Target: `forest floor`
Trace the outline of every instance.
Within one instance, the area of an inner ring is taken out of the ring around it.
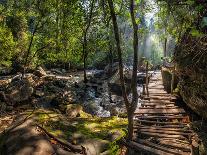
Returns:
[[[96,83],[88,81],[86,89],[82,81],[82,72],[68,73],[63,74],[57,70],[53,70],[54,74],[49,73],[47,76],[39,77],[32,74],[27,74],[26,77],[33,89],[32,93],[28,93],[30,86],[27,88],[18,75],[6,76],[2,76],[0,81],[1,87],[0,87],[6,99],[10,99],[13,104],[8,104],[7,100],[1,101],[0,107],[1,111],[0,120],[0,155],[13,155],[42,154],[46,155],[57,154],[63,155],[66,154],[83,154],[84,151],[90,155],[103,154],[116,154],[119,150],[119,146],[114,142],[124,136],[126,132],[127,119],[116,116],[106,117],[98,117],[95,112],[97,111],[104,112],[104,110],[99,108],[99,104],[90,104],[98,99],[93,96],[89,98],[87,92],[85,95],[85,91],[97,91],[97,87],[102,87],[103,83],[102,80],[95,80]],[[89,78],[94,73],[88,72]],[[82,147],[83,145],[84,149],[81,153]],[[23,97],[24,101],[20,101]],[[13,103],[17,101],[19,103]]]
[[[70,152],[68,152],[68,148],[62,145],[59,141],[65,143],[69,143],[75,146],[82,146],[86,148],[87,154],[110,154],[110,151],[115,151],[113,147],[112,142],[118,138],[121,138],[124,134],[123,130],[127,124],[126,119],[117,117],[103,118],[93,117],[89,114],[81,112],[80,117],[74,118],[68,118],[64,115],[51,110],[39,109],[35,110],[28,110],[19,114],[13,114],[5,116],[0,119],[2,125],[0,131],[1,133],[2,131],[0,145],[3,154],[13,154],[22,155],[31,154],[32,151],[35,154],[63,154],[73,154],[74,151],[69,149]],[[52,134],[48,136],[47,133]],[[45,134],[45,130],[47,131]]]
[[[113,155],[120,153],[120,148],[115,142],[126,135],[127,120],[124,112],[116,110],[122,108],[123,104],[118,95],[112,94],[112,101],[106,100],[108,88],[105,81],[109,80],[103,76],[102,72],[99,72],[94,76],[91,70],[88,75],[92,77],[86,85],[82,83],[82,72],[66,73],[64,74],[57,70],[53,70],[51,75],[51,71],[49,71],[46,76],[39,76],[32,74],[25,75],[27,78],[31,86],[34,90],[29,94],[30,87],[22,87],[22,81],[17,74],[0,78],[0,87],[1,91],[5,92],[6,99],[10,99],[13,104],[8,104],[8,100],[1,101],[0,107],[1,111],[0,118],[0,155],[25,155],[29,154],[40,155],[46,155],[57,154],[61,155],[84,154],[85,151],[88,155]],[[207,131],[207,125],[205,122],[198,119],[193,119],[191,126],[198,136],[199,140],[199,150],[204,150],[207,145],[207,136],[205,131]],[[111,116],[105,115],[108,110],[113,115]],[[108,117],[99,117],[100,113],[101,113]],[[113,85],[113,89],[117,91],[116,85]],[[116,81],[116,75],[112,81]],[[24,99],[24,101],[19,100]]]

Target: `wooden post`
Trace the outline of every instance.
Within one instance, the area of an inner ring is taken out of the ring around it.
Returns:
[[[172,72],[171,86],[171,94],[173,94],[174,87],[175,75],[175,67],[174,65]]]
[[[149,62],[147,60],[146,69],[146,91],[148,98],[149,96],[149,92],[148,88],[149,80],[148,70]]]
[[[147,85],[143,84],[143,94],[142,92],[143,96],[146,95],[146,90],[145,92],[146,86]]]

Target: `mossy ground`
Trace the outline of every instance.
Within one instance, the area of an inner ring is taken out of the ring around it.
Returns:
[[[121,133],[119,138],[118,139],[126,135],[127,118],[111,117],[107,118],[93,117],[91,115],[86,113],[82,111],[80,114],[80,117],[74,118],[72,119],[52,111],[40,110],[39,110],[34,113],[37,119],[37,122],[45,128],[48,132],[52,133],[55,137],[59,138],[64,141],[68,141],[69,139],[72,143],[76,144],[79,144],[79,140],[75,138],[74,139],[74,134],[84,135],[84,139],[90,139],[109,140],[109,135],[114,133],[117,132]],[[110,154],[117,154],[118,151],[119,153],[119,148],[116,144],[115,142],[109,142],[108,150],[109,149],[110,150]]]

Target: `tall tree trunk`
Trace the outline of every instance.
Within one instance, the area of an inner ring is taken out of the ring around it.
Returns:
[[[130,141],[133,137],[133,120],[134,112],[136,109],[138,100],[137,87],[137,73],[138,57],[138,25],[137,25],[134,13],[134,0],[130,0],[130,12],[133,28],[133,44],[134,54],[133,69],[132,80],[131,84],[132,94],[132,101],[130,111],[130,116],[128,116],[128,121],[132,123],[129,123],[129,133],[128,138]]]
[[[88,82],[87,81],[86,67],[86,63],[87,53],[87,40],[86,36],[87,38],[86,34],[84,34],[84,38],[83,47],[83,56],[84,70],[84,83]]]
[[[35,34],[36,34],[40,21],[39,20],[32,33],[32,34],[29,44],[26,54],[26,56],[23,68],[22,77],[24,77],[26,70],[27,65],[28,67],[28,60],[30,55],[33,42]]]
[[[119,62],[119,70],[122,93],[126,107],[127,111],[128,119],[128,131],[127,140],[132,140],[133,136],[133,122],[134,112],[136,109],[138,100],[137,87],[137,73],[138,55],[138,26],[137,26],[134,14],[134,1],[132,0],[130,0],[130,11],[132,23],[133,24],[134,36],[133,46],[134,52],[133,71],[131,86],[132,94],[132,102],[130,103],[127,96],[125,86],[123,68],[122,57],[122,53],[120,43],[120,39],[117,21],[116,17],[112,0],[108,0],[110,11],[114,28],[114,31],[117,49]]]
[[[91,24],[92,20],[94,6],[95,0],[92,0],[90,8],[90,11],[88,16],[86,20],[86,27],[83,33],[84,37],[83,40],[84,38],[83,43],[83,59],[84,67],[83,65],[84,69],[84,80],[85,84],[87,82],[87,78],[86,69],[87,68],[86,63],[88,54],[87,43],[87,34]]]
[[[167,57],[167,36],[164,41],[164,57]]]
[[[125,85],[124,80],[123,68],[122,57],[122,53],[120,44],[120,40],[118,26],[116,17],[114,9],[114,6],[112,0],[108,0],[109,7],[110,11],[113,24],[115,38],[116,42],[116,46],[118,55],[119,67],[119,72],[121,85],[122,93],[127,110],[129,107],[129,102],[127,97]]]

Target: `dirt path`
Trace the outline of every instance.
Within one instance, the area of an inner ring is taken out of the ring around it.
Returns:
[[[162,82],[162,78],[160,73],[154,76],[150,81],[149,86],[149,97],[145,97],[141,105],[135,112],[135,118],[134,120],[135,124],[134,128],[135,132],[135,136],[134,141],[130,141],[130,145],[135,149],[151,155],[153,154],[162,155],[191,155],[191,142],[192,138],[191,138],[193,134],[189,127],[189,117],[186,112],[183,108],[176,104],[176,98],[165,91]]]

